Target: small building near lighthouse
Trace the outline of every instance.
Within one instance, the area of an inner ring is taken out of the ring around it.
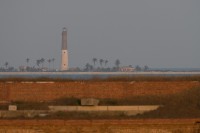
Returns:
[[[124,66],[119,68],[119,71],[124,72],[131,72],[135,71],[135,68],[130,65],[131,66]]]

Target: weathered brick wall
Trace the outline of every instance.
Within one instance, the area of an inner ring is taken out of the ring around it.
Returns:
[[[119,99],[128,98],[133,96],[146,95],[163,95],[175,93],[188,89],[195,87],[200,87],[200,83],[198,82],[184,81],[186,82],[66,82],[44,83],[22,83],[18,82],[14,83],[9,83],[1,82],[0,85],[0,101],[36,101],[47,101],[57,99],[64,97],[68,97],[68,98],[72,97],[79,98],[110,98]]]

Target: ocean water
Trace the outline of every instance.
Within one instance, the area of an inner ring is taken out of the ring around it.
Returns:
[[[190,76],[199,75],[200,77],[200,72],[0,72],[0,78],[48,78],[71,79],[84,79],[101,78],[119,77],[125,76],[126,77],[143,76]]]

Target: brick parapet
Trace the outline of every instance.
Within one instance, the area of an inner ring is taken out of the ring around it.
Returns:
[[[120,99],[124,99],[129,98],[134,96],[153,95],[164,95],[177,93],[182,91],[188,89],[196,87],[200,87],[200,83],[198,82],[185,81],[179,82],[90,82],[66,82],[44,83],[22,83],[18,82],[12,83],[8,83],[0,82],[0,101],[8,100],[9,101],[49,101],[65,97],[68,98],[74,97],[75,98],[103,98]]]

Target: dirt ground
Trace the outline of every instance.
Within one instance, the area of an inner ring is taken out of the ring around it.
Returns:
[[[11,133],[18,133],[16,132],[25,133],[198,133],[200,128],[199,124],[197,123],[200,119],[145,119],[141,120],[0,120],[0,133],[2,133],[5,131]]]

